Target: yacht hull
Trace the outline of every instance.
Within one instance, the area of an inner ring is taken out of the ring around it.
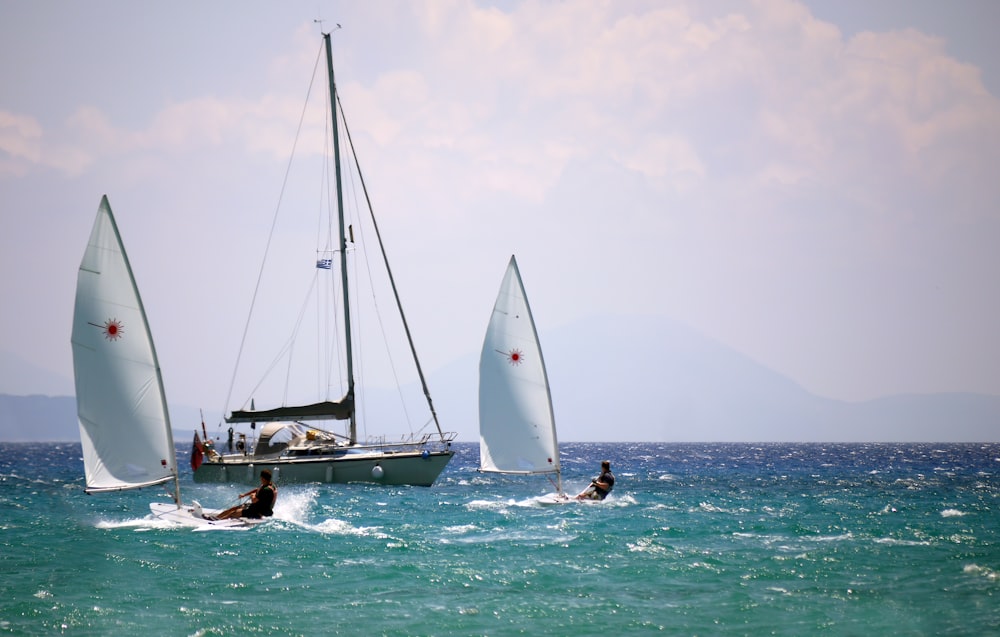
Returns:
[[[259,472],[263,469],[269,469],[276,484],[313,483],[343,483],[366,482],[389,485],[431,486],[455,454],[450,449],[446,451],[404,452],[375,452],[347,453],[335,456],[261,457],[232,454],[205,461],[194,473],[194,482],[207,483],[235,483],[256,484],[259,480]]]

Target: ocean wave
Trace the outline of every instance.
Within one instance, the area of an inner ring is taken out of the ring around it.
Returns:
[[[706,502],[700,502],[697,507],[693,507],[688,510],[689,513],[703,512],[710,513],[714,513],[731,514],[735,511]]]
[[[877,544],[895,546],[932,546],[931,542],[927,540],[908,540],[896,538],[887,537],[883,538],[875,538],[874,541]]]
[[[161,518],[156,518],[151,515],[147,517],[119,520],[113,520],[101,519],[95,525],[96,528],[107,530],[112,529],[132,528],[138,531],[144,531],[160,529],[170,529],[177,528],[178,524],[169,521]]]
[[[649,538],[640,538],[633,542],[625,544],[630,552],[647,553],[655,555],[659,555],[672,552],[669,548],[662,545]]]
[[[392,537],[384,532],[381,527],[375,526],[355,526],[344,520],[333,518],[329,518],[317,524],[311,525],[302,524],[301,527],[324,534],[333,535],[368,537],[379,539],[389,539]]]
[[[473,500],[465,505],[466,509],[471,510],[481,510],[504,511],[508,510],[510,506],[516,505],[517,501],[510,499],[498,499],[494,500]]]
[[[445,533],[458,535],[459,534],[463,534],[477,530],[479,528],[474,524],[464,524],[460,525],[446,526],[441,530]]]
[[[280,491],[274,506],[274,518],[291,522],[302,522],[308,518],[308,514],[318,499],[318,492],[315,488],[299,489],[292,490],[287,488]]]
[[[605,506],[623,507],[638,504],[638,502],[634,496],[630,494],[616,495],[612,493],[601,503]],[[590,501],[596,503],[597,501]]]
[[[577,539],[578,535],[547,527],[546,528],[508,529],[495,528],[483,532],[456,538],[442,539],[444,543],[471,545],[505,543],[509,544],[543,546],[555,544],[567,544]]]
[[[821,542],[825,543],[830,542],[839,542],[853,540],[855,537],[854,533],[848,532],[843,534],[833,535],[825,535],[802,539],[808,539],[815,542]]]
[[[975,564],[968,564],[963,567],[963,573],[971,575],[981,576],[991,581],[996,581],[1000,580],[1000,574],[995,570]]]
[[[5,573],[10,594],[0,608],[0,633],[31,634],[40,626],[94,634],[132,634],[154,625],[186,624],[189,634],[215,634],[316,633],[316,614],[332,619],[323,626],[336,633],[339,616],[376,634],[466,634],[663,633],[647,619],[690,634],[708,627],[717,634],[804,633],[817,628],[850,633],[859,618],[874,633],[913,632],[926,627],[948,634],[988,634],[997,614],[990,595],[1000,592],[1000,508],[992,505],[998,494],[1000,444],[972,454],[964,447],[947,447],[963,469],[956,478],[933,472],[945,459],[926,460],[931,446],[798,446],[782,446],[714,445],[710,464],[689,460],[691,447],[648,444],[636,455],[611,444],[592,447],[564,476],[565,485],[584,486],[598,457],[609,457],[622,479],[608,500],[539,508],[530,499],[554,488],[540,479],[484,477],[475,471],[470,444],[431,488],[382,485],[281,485],[273,520],[242,535],[203,536],[147,518],[149,500],[170,501],[158,488],[86,497],[79,481],[58,483],[56,477],[81,474],[79,459],[55,467],[41,449],[27,466],[3,473],[54,478],[41,481],[7,481],[0,503],[0,549],[15,565]],[[217,509],[249,486],[195,483],[185,470],[182,485],[185,497]],[[297,597],[295,606],[273,602],[290,591]],[[939,612],[944,590],[950,612]],[[41,589],[53,597],[32,597]],[[905,605],[882,602],[905,598]]]

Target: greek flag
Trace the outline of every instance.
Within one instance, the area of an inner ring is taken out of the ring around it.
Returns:
[[[326,269],[328,270],[332,268],[332,259],[321,259],[316,261],[316,267],[319,269]]]

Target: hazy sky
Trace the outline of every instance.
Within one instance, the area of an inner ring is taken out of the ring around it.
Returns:
[[[340,90],[424,362],[430,370],[477,351],[509,254],[516,253],[542,331],[599,313],[662,315],[685,323],[824,396],[854,401],[903,392],[981,392],[1000,395],[1000,84],[1000,2],[984,1],[614,2],[4,2],[0,11],[0,350],[71,379],[70,327],[77,270],[101,195],[108,194],[140,284],[172,401],[215,409],[224,403],[263,247],[320,39],[315,17],[344,25],[334,36]]]

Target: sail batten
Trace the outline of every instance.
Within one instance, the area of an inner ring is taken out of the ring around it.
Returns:
[[[77,403],[87,492],[133,489],[176,479],[176,463],[161,375],[141,299],[108,202],[105,196],[101,202],[79,271],[73,323],[72,342]]]
[[[480,359],[479,410],[480,434],[480,465],[482,471],[518,474],[560,473],[560,469],[556,431],[546,370],[534,322],[515,258],[512,256],[502,282],[486,333]]]

